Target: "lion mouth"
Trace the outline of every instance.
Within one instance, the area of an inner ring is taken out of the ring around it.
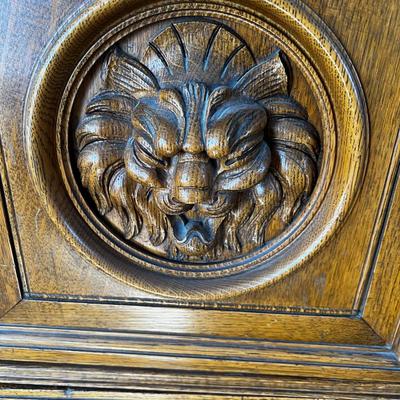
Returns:
[[[216,243],[216,238],[219,227],[225,218],[226,217],[214,218],[192,218],[188,217],[187,213],[176,215],[172,215],[168,216],[172,227],[176,247],[183,253],[188,256],[196,256],[206,253],[212,249]]]
[[[214,240],[215,236],[208,221],[209,220],[196,220],[190,219],[184,214],[179,215],[170,216],[171,223],[176,240],[180,243],[184,243],[195,237],[196,237],[200,240],[205,244],[209,244]]]
[[[155,198],[158,206],[163,213],[167,216],[172,230],[170,237],[171,241],[180,252],[187,256],[197,256],[206,254],[215,247],[218,231],[222,223],[236,204],[237,198],[237,194],[228,192],[224,193],[218,193],[213,199],[213,201],[196,204],[188,204],[178,201],[173,197],[171,197],[168,189],[157,189]]]

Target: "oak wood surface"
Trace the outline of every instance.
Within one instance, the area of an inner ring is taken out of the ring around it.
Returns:
[[[400,303],[400,275],[399,271],[400,261],[400,239],[399,235],[400,217],[400,186],[399,182],[400,172],[400,130],[399,132],[393,156],[393,165],[389,172],[392,176],[393,184],[387,200],[389,204],[389,208],[384,218],[384,228],[381,235],[373,271],[363,314],[374,330],[389,343],[398,346],[398,340],[400,321],[399,317]]]
[[[373,380],[396,382],[400,379],[400,368],[395,356],[361,319],[303,316],[293,316],[244,313],[238,317],[229,312],[215,311],[214,316],[205,310],[193,310],[107,305],[24,301],[2,319],[3,326],[0,341],[2,348],[0,357],[4,362],[41,363],[97,366],[134,367],[148,370],[152,368],[178,370],[185,369],[223,373],[252,373],[340,379]],[[162,317],[166,317],[165,328],[162,332]],[[150,380],[149,385],[154,390],[154,382]],[[60,330],[61,325],[71,330]],[[52,325],[56,329],[43,329]],[[299,341],[307,341],[302,346]],[[99,331],[99,320],[102,327]]]
[[[228,349],[230,359],[261,361],[266,360],[284,363],[305,362],[331,366],[338,362],[338,357],[342,363],[348,363],[354,366],[371,368],[375,367],[390,368],[396,368],[396,360],[393,354],[373,346],[365,346],[361,348],[354,345],[341,346],[342,353],[340,357],[332,346],[328,344],[309,344],[305,345],[265,340],[261,343],[253,339],[226,338],[197,336],[168,333],[154,333],[121,332],[115,331],[111,334],[101,331],[94,333],[90,330],[76,329],[72,330],[52,328],[7,327],[3,326],[0,331],[2,342],[4,348],[14,346],[23,348],[33,347],[50,350],[57,348],[66,352],[70,351],[89,352],[101,352],[105,354],[124,353],[128,364],[131,358],[126,355],[131,354],[134,361],[135,354],[148,354],[166,356],[199,357],[205,354],[203,349],[207,348],[207,355],[210,359],[223,357]],[[158,352],[157,344],[163,345],[162,352]]]
[[[338,37],[348,52],[359,74],[368,103],[371,131],[369,157],[369,164],[360,195],[346,223],[336,237],[310,263],[307,268],[296,272],[285,280],[252,296],[253,302],[256,297],[278,299],[285,304],[293,304],[296,297],[327,307],[326,300],[348,309],[356,308],[362,299],[363,287],[356,275],[365,277],[371,265],[381,225],[383,221],[382,217],[376,220],[376,213],[385,182],[400,123],[399,107],[391,107],[399,102],[399,83],[395,77],[400,67],[399,42],[392,39],[400,36],[400,26],[394,22],[399,18],[400,9],[397,2],[378,2],[370,0],[363,0],[361,5],[355,1],[337,0],[320,1],[316,0],[308,0],[304,2],[319,14]],[[309,291],[308,281],[319,282],[318,288]],[[348,292],[356,293],[352,301],[342,294]],[[344,278],[339,290],[335,284],[340,277]],[[381,81],[388,86],[388,90],[382,91]],[[240,301],[245,302],[249,299],[240,296]],[[306,285],[307,293],[303,292]]]
[[[5,208],[5,199],[4,197],[6,193],[1,186],[1,181],[0,184],[0,199],[1,197],[0,206],[0,258],[1,262],[0,267],[0,317],[16,304],[21,298],[15,260],[11,240],[12,240],[10,226],[8,219],[9,217]],[[0,167],[3,166],[2,156],[0,154]],[[2,174],[2,180],[6,177]]]
[[[0,389],[0,399],[22,399],[78,399],[82,400],[95,399],[101,399],[124,400],[128,399],[157,400],[258,400],[261,398],[250,396],[235,396],[213,395],[191,395],[169,394],[133,393],[116,392],[82,391],[70,389],[56,391],[58,390],[10,389]],[[290,399],[290,397],[278,397],[282,399]],[[270,397],[263,397],[263,399],[275,399]]]
[[[139,399],[148,400],[263,400],[270,400],[279,399],[283,400],[298,399],[325,399],[346,400],[367,398],[356,395],[339,395],[334,397],[328,394],[316,394],[318,395],[297,393],[292,395],[288,394],[284,394],[277,396],[236,396],[214,395],[201,395],[175,394],[138,393],[114,392],[86,391],[69,389],[63,390],[51,390],[19,389],[5,388],[0,390],[0,399],[77,399],[81,400],[98,399],[126,400],[130,399],[135,400]]]
[[[12,361],[22,363],[44,362],[55,365],[83,365],[95,367],[138,368],[148,371],[152,369],[174,371],[183,369],[201,372],[228,373],[255,373],[264,375],[268,374],[336,379],[345,375],[347,379],[370,380],[379,380],[383,382],[395,382],[399,375],[399,370],[395,356],[389,351],[372,346],[340,346],[340,353],[329,344],[303,345],[272,341],[259,341],[248,339],[232,339],[176,334],[121,332],[96,332],[80,329],[66,330],[50,328],[36,328],[2,327],[0,334],[2,350],[0,358],[3,362]],[[149,385],[154,389],[153,383],[149,380]]]
[[[364,190],[352,214],[337,237],[305,268],[270,287],[251,294],[230,299],[235,304],[244,304],[264,305],[268,308],[303,310],[321,308],[324,313],[335,309],[339,312],[352,313],[364,257],[367,253],[369,240],[376,209],[370,205],[376,204],[385,178],[381,174],[386,168],[393,144],[395,129],[395,109],[384,105],[393,102],[397,81],[390,84],[387,94],[382,98],[378,80],[371,78],[379,70],[385,81],[389,82],[395,74],[390,72],[396,68],[395,50],[382,53],[379,57],[367,57],[369,65],[365,62],[364,53],[368,51],[374,52],[374,47],[387,42],[387,46],[397,46],[391,38],[397,35],[396,24],[389,24],[380,32],[380,13],[366,13],[351,3],[336,2],[328,2],[323,7],[310,3],[326,21],[339,37],[350,54],[360,75],[367,94],[371,115],[372,128],[369,175],[365,181]],[[54,229],[41,206],[32,197],[28,198],[18,191],[30,185],[26,175],[14,168],[11,185],[15,192],[13,205],[25,216],[19,219],[19,229],[22,241],[24,259],[32,260],[26,280],[33,292],[45,294],[59,294],[100,298],[108,297],[149,298],[147,295],[119,283],[92,268],[68,246]],[[21,39],[5,54],[9,61],[14,57],[20,59],[21,73],[15,75],[26,77],[12,84],[15,76],[4,69],[6,88],[12,86],[13,90],[4,93],[13,93],[14,99],[23,97],[34,61],[38,59],[39,50],[53,33],[56,26],[76,5],[68,1],[68,7],[62,2],[54,2],[46,6],[44,2],[35,12],[43,14],[41,27],[48,25],[35,35],[29,35],[30,51],[26,51]],[[19,30],[18,26],[23,26],[28,15],[22,12],[24,3],[10,4],[2,10],[9,13],[11,24],[8,31]],[[11,165],[12,158],[18,157],[22,161],[22,155],[17,149],[23,147],[18,144],[18,123],[14,123],[14,129],[11,125],[4,128],[14,133],[14,148],[4,149]],[[359,36],[348,35],[350,23],[358,18],[369,18],[369,30],[357,32],[356,25],[351,25]],[[35,245],[44,234],[50,243],[57,243],[57,247],[36,249]],[[351,247],[352,263],[348,262],[350,255],[346,237],[356,238],[356,245]],[[10,124],[16,113],[10,114],[12,110],[6,110],[5,123]],[[338,9],[348,16],[342,21]],[[359,220],[359,215],[368,220],[368,224]],[[398,12],[393,4],[392,17]],[[381,130],[389,134],[377,136]],[[33,232],[38,236],[31,241]],[[367,4],[366,10],[371,10],[371,6]],[[380,41],[372,40],[377,35]],[[32,66],[25,70],[23,65]],[[331,252],[335,254],[335,258],[330,257]],[[387,128],[379,126],[386,123]],[[372,50],[367,47],[371,42]],[[381,221],[377,221],[377,230]],[[53,11],[48,13],[49,6]],[[51,274],[52,279],[46,279]]]
[[[103,329],[112,329],[126,331],[171,332],[184,334],[228,337],[261,339],[317,343],[335,343],[346,344],[379,345],[384,343],[365,322],[358,318],[319,316],[274,314],[220,311],[192,310],[181,308],[149,307],[126,305],[113,305],[101,304],[35,301],[22,301],[15,309],[4,316],[1,322],[5,324],[37,325],[42,326],[65,326],[73,328],[95,328],[100,325]]]
[[[129,393],[119,392],[105,392],[83,391],[68,389],[63,391],[49,390],[9,389],[5,389],[0,392],[0,399],[7,399],[78,399],[82,400],[97,399],[102,399],[125,400],[129,399],[158,400],[263,400],[270,400],[279,399],[283,400],[300,399],[317,399],[321,400],[325,399],[344,400],[360,399],[373,398],[367,395],[335,395],[334,397],[328,394],[317,394],[319,395],[296,393],[298,394],[284,394],[277,396],[236,396],[214,395],[189,395],[167,394]],[[380,397],[383,399],[389,397]]]
[[[47,399],[79,399],[83,400],[90,399],[108,399],[119,400],[132,399],[155,400],[216,400],[220,399],[227,400],[240,400],[244,399],[249,400],[258,400],[253,397],[246,397],[210,395],[190,395],[168,394],[131,393],[117,392],[95,392],[72,390],[67,389],[63,391],[49,390],[9,389],[0,389],[0,398],[3,399],[24,398]]]
[[[0,381],[10,384],[162,391],[211,394],[203,395],[145,393],[36,390],[0,388],[0,398],[97,398],[222,399],[295,398],[400,398],[400,355],[399,284],[400,250],[398,243],[400,188],[399,183],[399,95],[400,45],[399,6],[397,0],[380,1],[304,0],[330,27],[344,46],[357,70],[367,99],[371,132],[366,176],[359,195],[349,216],[327,245],[302,268],[270,286],[211,303],[171,300],[131,287],[96,269],[77,252],[57,230],[39,201],[27,171],[22,139],[24,98],[34,66],[48,41],[55,36],[63,21],[84,4],[77,0],[5,0],[0,9],[1,56],[0,73],[0,128],[4,159],[2,170],[4,197],[0,214],[0,314],[6,314],[0,321]],[[321,128],[308,89],[298,81],[297,97],[305,99],[312,123]],[[21,303],[15,263],[20,274],[24,299]],[[261,10],[261,2],[249,1],[247,5]]]
[[[74,133],[72,141],[77,157],[68,158],[68,139],[61,140],[65,173],[74,187],[73,167],[78,167],[80,182],[94,205],[93,209],[128,242],[168,260],[173,267],[159,263],[151,267],[168,275],[197,278],[228,276],[243,269],[233,263],[235,257],[244,256],[281,234],[307,204],[317,179],[321,148],[319,134],[308,118],[302,93],[296,102],[289,78],[292,73],[284,52],[270,43],[258,62],[245,38],[231,32],[225,24],[193,19],[189,21],[166,23],[151,35],[128,38],[112,46],[100,64],[86,79],[85,96],[77,94],[74,106],[79,116],[75,125],[71,117],[68,123]],[[145,43],[149,41],[140,54],[132,50],[138,41]],[[215,261],[232,263],[223,270]],[[102,78],[96,78],[96,72],[101,67]],[[300,73],[296,80],[303,80]]]
[[[0,368],[0,376],[3,382],[13,382],[17,379],[19,383],[27,385],[36,384],[40,381],[42,385],[87,388],[99,387],[108,389],[117,387],[122,389],[142,391],[152,389],[157,385],[157,391],[176,392],[177,386],[180,393],[200,392],[204,393],[234,395],[238,393],[242,395],[277,396],[287,395],[296,398],[308,397],[315,398],[358,398],[383,398],[396,399],[399,394],[399,383],[349,381],[320,379],[268,376],[247,376],[243,374],[239,375],[215,376],[208,374],[194,374],[187,371],[181,371],[175,374],[163,371],[156,374],[140,371],[134,371],[127,369],[118,369],[113,371],[81,367],[77,368],[62,366],[33,366],[29,364],[2,364]]]

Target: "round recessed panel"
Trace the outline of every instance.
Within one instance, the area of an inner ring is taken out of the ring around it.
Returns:
[[[217,2],[139,6],[108,3],[93,5],[70,22],[58,40],[49,47],[37,69],[27,99],[25,141],[30,169],[38,191],[56,225],[75,248],[95,265],[111,275],[144,290],[173,297],[210,299],[241,292],[273,282],[302,264],[322,246],[343,220],[353,201],[363,175],[367,144],[367,127],[364,103],[356,75],[343,50],[323,23],[309,10],[285,1],[262,3],[254,10],[238,2],[229,4]]]

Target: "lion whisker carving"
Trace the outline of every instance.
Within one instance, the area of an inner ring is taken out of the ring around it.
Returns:
[[[308,121],[307,112],[289,95],[288,66],[279,48],[258,64],[246,43],[220,25],[214,24],[213,35],[232,35],[233,48],[223,53],[214,54],[209,42],[217,38],[211,37],[189,50],[191,37],[185,29],[185,23],[171,25],[153,40],[140,62],[117,47],[111,52],[104,66],[104,88],[90,100],[75,133],[75,140],[78,151],[77,163],[82,182],[102,215],[114,212],[119,216],[121,229],[126,239],[134,241],[139,236],[156,247],[161,246],[166,256],[182,260],[217,260],[221,257],[234,257],[262,245],[282,231],[293,219],[311,193],[318,173],[319,135]],[[170,56],[168,49],[159,47],[166,42],[176,44],[182,50],[183,64],[169,64]],[[236,58],[241,60],[240,67],[232,68]]]

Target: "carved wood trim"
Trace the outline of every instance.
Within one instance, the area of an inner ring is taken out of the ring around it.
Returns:
[[[68,341],[74,336],[74,346],[96,346],[98,338],[105,339],[105,335],[93,333],[100,321],[111,330],[107,334],[113,336],[113,341],[108,342],[109,352],[101,362],[112,364],[114,349],[120,345],[122,349],[133,350],[120,342],[126,343],[124,333],[111,329],[148,329],[154,315],[165,312],[169,308],[159,307],[137,307],[103,304],[78,304],[79,298],[74,299],[75,303],[23,301],[2,318],[1,330],[8,339],[0,343],[16,362],[4,361],[0,362],[0,381],[8,383],[87,387],[134,389],[195,391],[269,395],[272,389],[282,394],[287,390],[295,391],[298,396],[303,396],[304,391],[321,391],[324,397],[345,395],[350,398],[349,392],[360,398],[379,395],[396,396],[400,395],[399,380],[399,365],[396,361],[400,336],[395,320],[384,333],[380,326],[393,310],[398,296],[397,290],[384,290],[376,297],[377,281],[374,277],[366,306],[366,317],[331,317],[294,315],[245,313],[244,321],[248,323],[239,327],[240,340],[224,339],[224,335],[235,336],[235,315],[242,316],[241,312],[230,313],[214,311],[211,315],[215,324],[210,334],[220,334],[222,341],[228,340],[236,356],[248,356],[246,344],[258,354],[262,346],[265,359],[263,375],[247,373],[245,361],[228,360],[224,367],[226,372],[206,373],[209,360],[200,365],[198,373],[182,372],[149,371],[153,365],[152,355],[134,354],[128,357],[133,366],[136,359],[150,369],[123,368],[124,358],[119,354],[116,364],[121,366],[111,371],[109,367],[101,364],[95,354],[83,351],[79,353],[89,366],[81,366]],[[154,342],[137,350],[153,351],[158,339],[167,343],[165,350],[172,352],[178,346],[183,359],[198,350],[202,338],[195,337],[207,330],[195,325],[188,338],[176,337],[174,329],[183,328],[184,315],[208,319],[208,310],[180,310],[170,307],[181,316],[174,326],[164,326],[166,339],[156,333],[159,327],[151,325]],[[387,278],[397,272],[387,239],[395,230],[392,224],[387,224],[388,231],[380,245],[381,252],[376,267],[377,276]],[[119,14],[129,13],[132,1],[121,1],[118,6],[98,15],[98,23],[104,27],[111,21],[117,21]],[[19,297],[14,295],[18,287],[13,270],[5,278],[4,283],[14,288],[12,297],[6,296],[6,306],[15,304]],[[206,349],[216,355],[219,343],[217,339],[208,337]],[[266,338],[273,340],[307,340],[315,343],[282,343],[264,342]],[[254,6],[262,13],[267,6],[249,0],[243,5]],[[170,366],[161,351],[155,357],[161,366]],[[326,366],[326,375],[336,379],[331,381],[311,377],[320,375]],[[92,11],[106,3],[102,3],[85,12],[90,25]],[[61,348],[55,349],[54,339],[59,334],[62,339]],[[58,165],[49,162],[46,173],[52,174]],[[318,345],[319,341],[333,342],[337,340],[343,345]],[[304,371],[310,375],[300,378],[303,361],[306,365]],[[37,349],[38,344],[47,347],[42,355]],[[394,198],[397,202],[398,187],[393,186]],[[16,337],[7,336],[13,330],[19,331]],[[51,336],[53,349],[44,339]],[[272,349],[277,352],[278,363],[274,361]],[[231,373],[232,364],[235,371],[245,371],[237,375]],[[312,356],[324,360],[316,365]],[[86,322],[79,321],[79,312],[86,318]],[[387,210],[392,215],[397,215],[397,209]],[[135,331],[135,339],[145,338]],[[82,54],[87,41],[78,49]],[[9,247],[7,243],[5,254],[10,257]],[[89,245],[86,250],[101,249]],[[54,362],[56,355],[64,363]],[[60,224],[56,213],[51,216]],[[231,323],[231,329],[226,328],[225,322]],[[285,373],[288,377],[271,375]],[[244,339],[250,332],[252,339]],[[6,167],[1,165],[4,177]],[[16,238],[16,225],[12,233]],[[394,280],[391,289],[396,289]],[[6,213],[4,202],[2,212]],[[37,366],[31,363],[38,360]],[[356,365],[349,361],[349,356]]]
[[[156,307],[105,305],[24,300],[0,320],[0,360],[0,381],[18,383],[39,382],[58,385],[73,384],[78,386],[107,387],[104,380],[99,378],[101,374],[109,374],[113,387],[134,388],[139,383],[150,390],[159,390],[163,374],[154,373],[154,369],[198,369],[197,374],[206,371],[209,378],[203,385],[203,390],[215,390],[216,381],[232,384],[230,376],[233,371],[251,374],[253,366],[256,373],[250,380],[249,388],[242,387],[238,390],[253,390],[255,380],[262,374],[292,375],[317,378],[348,379],[353,381],[371,380],[378,381],[396,391],[400,388],[389,383],[400,379],[400,368],[396,356],[362,319],[296,315],[242,313],[238,316],[229,312]],[[186,390],[182,380],[176,381],[169,379],[162,386],[171,390]],[[124,373],[129,363],[137,370],[139,366],[145,370],[139,373]],[[160,315],[168,315],[168,324],[160,324]],[[48,374],[48,364],[57,361],[52,368],[52,378]],[[75,364],[79,375],[70,374]],[[14,366],[7,366],[4,362],[15,361]],[[34,367],[26,368],[27,363],[37,363]],[[111,364],[114,368],[112,373],[106,372]],[[194,390],[188,380],[187,391]],[[99,330],[98,321],[102,321],[103,330]],[[237,393],[235,389],[230,386],[229,393]],[[82,367],[82,359],[87,366]],[[149,367],[153,372],[145,372]],[[227,356],[226,345],[230,350]],[[202,321],[206,324],[202,330]]]
[[[105,399],[120,400],[130,399],[133,400],[216,400],[272,400],[278,398],[272,395],[267,397],[241,396],[235,396],[216,394],[203,395],[201,394],[178,394],[139,392],[134,392],[98,391],[76,390],[71,389],[63,390],[40,389],[36,390],[28,389],[13,389],[9,388],[3,389],[0,388],[0,396],[6,397],[11,399],[16,398],[26,398],[34,396],[35,399],[65,399],[66,394],[72,398],[78,398],[81,400],[101,400]],[[282,400],[286,400],[293,399],[293,397],[286,397],[278,396]],[[302,399],[315,398],[314,396],[310,397],[302,395]],[[324,397],[328,399],[333,397]]]
[[[380,228],[376,235],[374,242],[375,246],[371,255],[370,278],[362,309],[362,313],[373,329],[396,349],[398,345],[400,318],[399,312],[400,306],[400,285],[399,262],[400,246],[399,230],[400,210],[397,204],[400,204],[400,131],[399,129],[390,166],[387,174],[386,183],[381,201],[381,206],[377,218],[380,222]]]
[[[34,367],[28,364],[23,365],[5,364],[0,366],[0,379],[11,384],[16,382],[11,376],[17,377],[19,383],[29,385],[40,380],[42,384],[54,387],[69,387],[73,386],[81,388],[92,389],[97,385],[101,388],[111,389],[117,387],[123,390],[142,391],[151,389],[157,384],[157,391],[169,392],[175,391],[178,386],[181,393],[185,393],[184,396],[193,391],[213,394],[217,393],[229,395],[268,396],[276,396],[280,399],[285,395],[292,399],[309,398],[320,398],[336,400],[345,396],[346,399],[375,399],[380,395],[396,397],[399,393],[399,384],[380,382],[378,386],[374,383],[355,381],[334,380],[270,376],[223,375],[215,377],[204,374],[194,374],[184,370],[176,374],[164,372],[153,374],[143,371],[134,373],[128,369],[120,369],[116,375],[106,369],[102,370],[88,367],[77,368],[64,366],[48,365],[41,367]],[[114,396],[119,392],[112,391]],[[175,392],[172,396],[176,396]]]
[[[9,219],[9,215],[7,211],[6,202],[6,196],[9,196],[8,187],[4,184],[7,182],[7,178],[2,151],[2,145],[0,144],[0,201],[0,258],[1,262],[0,269],[0,317],[6,313],[21,300],[21,295],[20,286],[17,273],[17,262],[15,259],[15,254],[12,241],[12,226]]]
[[[361,318],[311,315],[292,315],[268,313],[238,312],[167,307],[98,304],[71,302],[57,302],[30,300],[25,300],[12,310],[0,321],[4,324],[50,326],[67,326],[71,328],[95,328],[101,320],[104,328],[126,331],[137,330],[145,332],[161,333],[178,332],[189,335],[198,335],[274,340],[317,343],[321,342],[360,345],[381,345],[385,343]],[[163,316],[167,317],[169,321],[164,324],[160,322]]]
[[[234,317],[231,313],[215,312],[215,331],[209,321],[213,318],[209,311],[172,309],[123,306],[111,306],[71,303],[50,303],[34,301],[25,301],[3,318],[0,328],[0,360],[18,363],[8,371],[14,375],[7,374],[7,368],[0,368],[0,381],[15,382],[20,375],[26,378],[42,376],[41,363],[54,363],[54,369],[67,370],[79,365],[81,379],[75,380],[75,384],[89,382],[94,387],[107,387],[107,382],[99,378],[102,373],[107,373],[102,367],[113,366],[113,371],[122,381],[112,379],[114,387],[132,387],[141,379],[144,386],[151,390],[156,390],[162,379],[162,370],[191,370],[201,375],[206,372],[210,380],[202,386],[215,389],[215,380],[228,382],[232,373],[248,374],[251,384],[242,390],[250,390],[259,376],[278,375],[304,377],[310,379],[323,378],[368,381],[394,383],[400,379],[400,368],[396,357],[372,331],[363,320],[350,318],[291,316],[263,314],[257,315],[250,313],[248,323],[243,315],[236,323],[227,321]],[[160,332],[159,315],[169,315],[165,333]],[[176,387],[172,379],[168,384],[170,389],[181,390],[185,383],[183,378]],[[18,366],[34,362],[38,364],[34,367],[17,373]],[[69,375],[52,379],[59,385],[66,383],[65,376],[76,379]],[[207,330],[201,328],[202,314],[207,321]],[[295,332],[303,333],[298,339],[309,343],[296,343]],[[329,341],[330,336],[335,345],[319,344],[320,340]],[[292,343],[285,342],[284,332],[290,334]],[[103,331],[98,329],[98,320],[104,321]],[[185,311],[190,313],[191,322],[187,325]],[[90,365],[97,370],[91,374]],[[97,382],[91,380],[91,376],[96,376]],[[136,373],[130,370],[130,366],[135,367]],[[96,330],[91,329],[91,320]],[[237,390],[231,387],[231,394]]]
[[[214,303],[210,302],[188,301],[161,298],[159,299],[139,299],[134,297],[130,298],[106,297],[68,295],[56,293],[52,294],[42,293],[28,293],[24,296],[26,300],[45,301],[55,302],[59,301],[66,302],[72,302],[81,301],[85,303],[98,304],[132,305],[159,306],[173,307],[178,306],[182,308],[207,309],[213,309],[229,311],[239,311],[243,312],[252,311],[259,311],[275,313],[296,314],[331,316],[359,316],[359,310],[349,309],[330,308],[318,307],[301,307],[279,306],[262,305],[260,306],[253,304],[241,303],[239,306],[228,301],[224,302],[220,301]]]

